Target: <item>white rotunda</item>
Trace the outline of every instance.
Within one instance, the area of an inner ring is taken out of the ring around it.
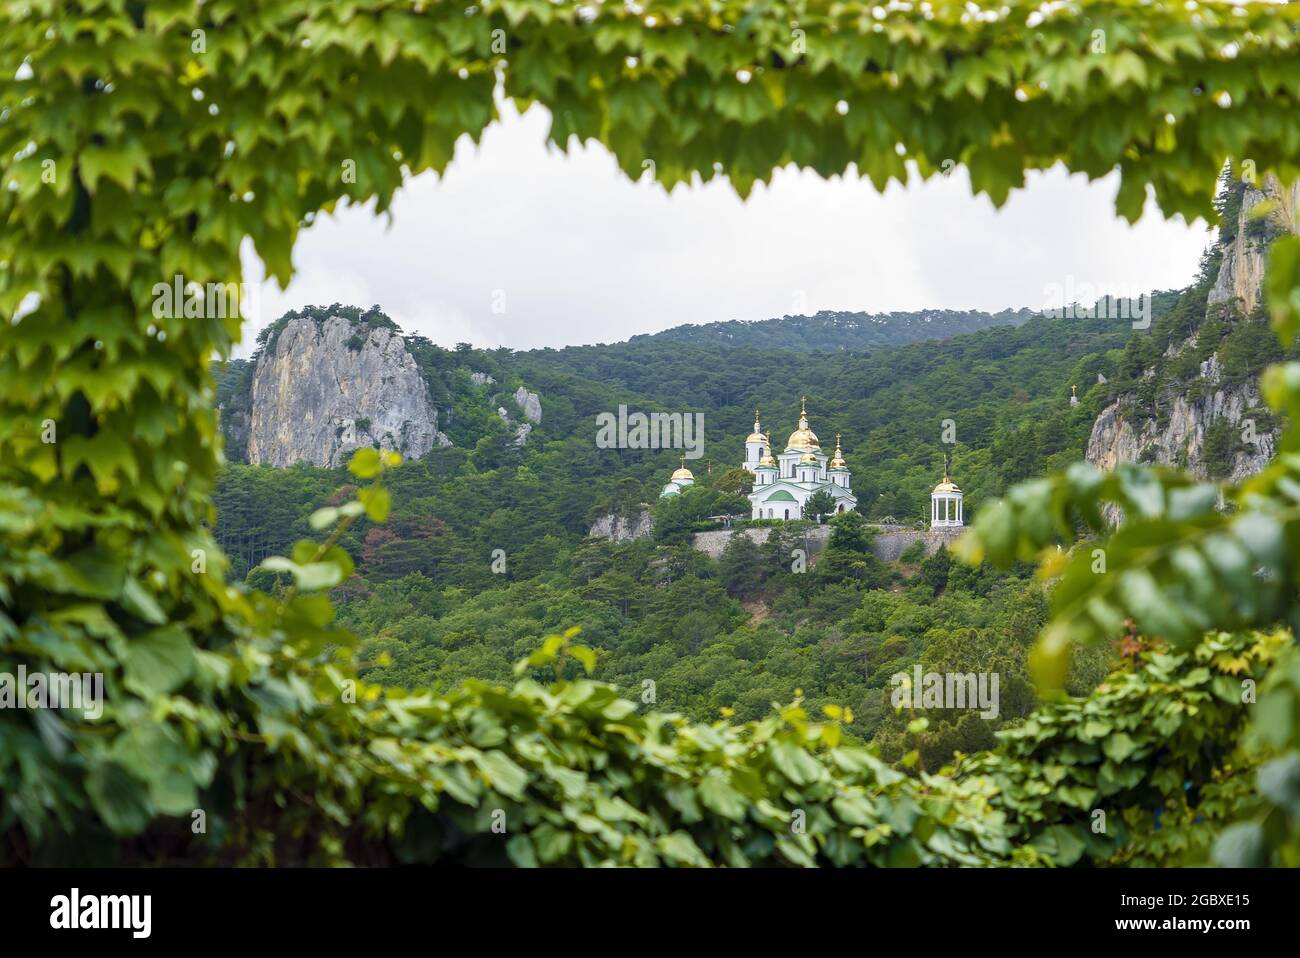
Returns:
[[[949,478],[946,461],[943,481],[934,488],[931,498],[931,528],[952,527],[960,527],[964,525],[963,508],[963,494],[959,487]]]

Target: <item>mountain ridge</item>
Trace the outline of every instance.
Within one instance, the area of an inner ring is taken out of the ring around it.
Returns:
[[[806,351],[879,348],[935,339],[944,339],[994,326],[1021,325],[1037,313],[1026,308],[1006,309],[995,313],[977,310],[930,309],[884,313],[870,313],[863,311],[821,310],[812,315],[798,314],[759,320],[733,320],[681,325],[655,333],[639,334],[629,337],[627,344],[657,340],[699,344],[713,343]]]

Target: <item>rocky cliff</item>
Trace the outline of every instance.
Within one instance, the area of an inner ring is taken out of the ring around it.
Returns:
[[[1244,186],[1234,228],[1229,231],[1229,240],[1223,244],[1223,261],[1214,286],[1208,296],[1208,305],[1235,305],[1245,314],[1251,313],[1260,302],[1270,230],[1256,227],[1260,205],[1266,203],[1280,208],[1274,213],[1290,218],[1300,206],[1300,180],[1285,192],[1276,179],[1269,177],[1262,190],[1250,185]]]
[[[526,420],[521,423],[516,421],[505,406],[498,406],[497,414],[507,426],[514,429],[513,445],[525,446],[534,424],[541,423],[542,412],[540,398],[538,394],[520,386],[516,390],[512,398]]]
[[[248,398],[246,458],[249,462],[285,466],[301,461],[324,467],[344,466],[354,449],[371,446],[397,451],[410,458],[422,457],[436,444],[451,444],[438,430],[437,412],[430,401],[426,384],[401,334],[384,326],[366,326],[337,315],[321,320],[303,316],[291,319],[259,357],[252,375]]]
[[[1242,439],[1242,448],[1233,451],[1226,478],[1234,482],[1260,471],[1274,455],[1276,437],[1273,432],[1257,430],[1253,423],[1264,416],[1263,403],[1254,382],[1213,389],[1202,398],[1193,400],[1181,395],[1172,397],[1168,420],[1139,417],[1120,400],[1102,410],[1092,428],[1086,455],[1088,461],[1108,471],[1121,462],[1147,462],[1178,466],[1203,479],[1211,477],[1205,453],[1207,432],[1211,424],[1222,418]],[[1218,384],[1217,357],[1212,357],[1202,367],[1204,380],[1213,388]]]
[[[540,399],[537,393],[528,390],[522,386],[516,389],[513,398],[521,410],[525,419],[534,424],[540,423],[542,419],[542,409]]]
[[[1248,185],[1244,189],[1233,236],[1223,247],[1223,260],[1214,286],[1208,296],[1208,305],[1234,305],[1246,313],[1251,312],[1259,300],[1263,280],[1266,243],[1249,229],[1251,211],[1267,198],[1262,191]]]
[[[1146,408],[1132,395],[1120,395],[1100,412],[1090,432],[1086,460],[1107,470],[1122,462],[1146,462],[1176,466],[1200,478],[1240,480],[1262,469],[1275,453],[1277,432],[1263,424],[1271,421],[1253,375],[1242,382],[1225,382],[1220,357],[1217,351],[1199,364],[1199,375],[1156,391],[1162,409]],[[1262,190],[1249,185],[1240,185],[1240,204],[1231,220],[1226,223],[1219,250],[1222,262],[1205,301],[1210,314],[1219,315],[1235,323],[1255,312],[1261,301],[1267,247],[1273,229],[1260,227],[1259,206],[1266,202],[1293,211],[1300,196],[1300,183],[1286,193],[1272,180]],[[1163,358],[1171,360],[1196,347],[1200,329],[1168,347]],[[1211,429],[1223,430],[1225,424],[1231,431],[1231,439],[1208,456]],[[1150,380],[1156,370],[1148,368],[1145,377]]]
[[[651,536],[654,526],[649,504],[642,504],[638,510],[630,515],[623,515],[613,512],[596,517],[587,535],[592,538],[602,538],[614,542],[625,542]]]

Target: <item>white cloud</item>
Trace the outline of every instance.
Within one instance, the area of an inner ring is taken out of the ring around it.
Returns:
[[[503,104],[503,120],[488,129],[477,147],[465,137],[443,179],[428,174],[410,181],[392,205],[392,226],[366,209],[345,208],[318,222],[299,237],[294,259],[298,271],[287,290],[263,286],[259,314],[246,325],[245,356],[258,328],[290,308],[336,302],[380,306],[404,328],[439,342],[523,348],[614,341],[676,325],[837,309],[877,312],[929,308],[1040,307],[1046,287],[1071,277],[1100,289],[1173,288],[1189,282],[1208,238],[1205,225],[1164,220],[1152,205],[1134,227],[1114,215],[1115,176],[1091,184],[1058,168],[1035,176],[999,211],[970,193],[964,171],[878,194],[868,181],[851,178],[822,179],[811,172],[783,169],[743,203],[724,181],[667,192],[655,184],[628,181],[602,146],[580,147],[566,154],[544,145],[549,117],[538,107],[521,117]],[[244,254],[250,283],[261,278],[261,267],[249,245]]]

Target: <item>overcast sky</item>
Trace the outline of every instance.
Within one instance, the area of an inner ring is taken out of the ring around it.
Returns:
[[[627,181],[605,149],[594,145],[565,154],[545,144],[549,116],[539,107],[521,117],[504,105],[502,121],[489,128],[478,147],[464,138],[443,179],[430,174],[411,180],[393,203],[393,223],[362,208],[344,209],[301,234],[294,253],[296,274],[287,291],[263,282],[238,355],[248,355],[256,330],[291,308],[312,304],[378,304],[405,329],[447,346],[458,342],[517,348],[611,342],[685,323],[757,319],[829,309],[881,312],[930,308],[1042,308],[1047,287],[1084,285],[1122,295],[1186,285],[1209,238],[1204,222],[1165,221],[1152,205],[1134,228],[1114,215],[1115,177],[1091,183],[1058,169],[1036,176],[1000,210],[971,194],[963,171],[878,194],[867,179],[822,179],[813,173],[784,169],[743,203],[724,181],[668,193],[655,183]],[[256,284],[264,274],[249,244],[245,251],[247,279]]]

